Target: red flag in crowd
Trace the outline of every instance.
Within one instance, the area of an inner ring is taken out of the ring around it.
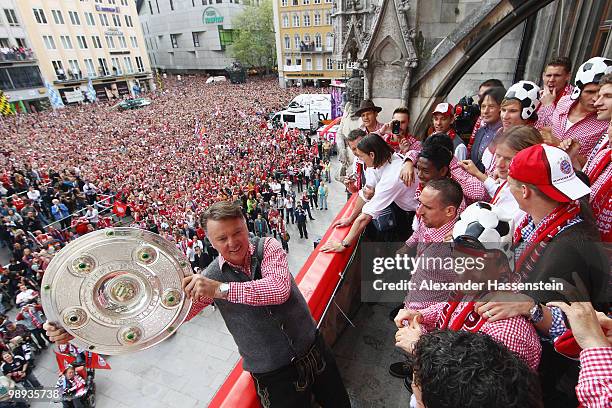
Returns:
[[[54,351],[56,355],[56,358],[58,366],[60,372],[63,372],[66,366],[70,364],[76,360],[76,357],[67,354],[63,354],[56,351]]]
[[[113,206],[113,212],[116,216],[120,217],[124,217],[126,214],[127,209],[127,205],[119,201],[116,201]]]
[[[91,353],[91,357],[88,355],[86,355],[86,368],[101,369],[111,369],[110,365],[109,365],[103,357],[98,354],[94,353]]]

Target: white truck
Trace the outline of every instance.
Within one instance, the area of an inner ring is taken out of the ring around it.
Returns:
[[[310,113],[307,108],[291,108],[293,109],[288,109],[275,113],[270,120],[269,127],[275,126],[282,127],[286,124],[289,129],[297,128],[297,129],[313,131],[319,127],[319,121],[317,112],[311,111]]]
[[[298,109],[303,108],[316,113],[319,121],[332,120],[331,111],[332,107],[330,94],[299,94],[288,105],[287,109]]]

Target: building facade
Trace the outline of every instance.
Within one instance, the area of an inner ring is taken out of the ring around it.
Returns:
[[[274,20],[277,54],[279,81],[281,87],[298,85],[328,85],[333,79],[346,79],[351,73],[346,71],[342,60],[336,60],[333,55],[334,47],[334,38],[332,22],[332,0],[273,0]]]
[[[244,0],[145,0],[139,2],[139,11],[142,28],[145,34],[145,42],[153,68],[164,71],[180,73],[185,72],[205,71],[213,74],[220,73],[234,61],[230,56],[227,47],[234,41],[234,33],[232,21],[235,16],[244,10]]]
[[[31,44],[21,18],[18,13],[16,4],[19,0],[0,0],[0,87],[7,99],[13,112],[29,112],[43,110],[48,104],[47,93],[38,64],[37,56],[31,48]]]
[[[110,100],[153,88],[154,83],[134,0],[15,0],[15,8],[30,46],[37,59],[43,79],[59,91],[64,104],[78,103],[88,99],[87,91],[90,80],[98,100]]]

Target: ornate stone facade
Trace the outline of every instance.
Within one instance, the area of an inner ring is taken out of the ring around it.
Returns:
[[[408,15],[409,7],[408,0],[335,0],[334,9],[335,59],[358,64],[364,75],[364,98],[394,100],[399,104],[408,105],[409,89],[412,70],[417,66],[417,57],[413,43],[415,32],[409,25]]]

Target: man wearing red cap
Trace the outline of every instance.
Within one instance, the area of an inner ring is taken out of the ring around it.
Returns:
[[[454,122],[454,108],[452,104],[448,103],[439,103],[434,109],[432,113],[432,123],[433,133],[443,133],[449,136],[453,142],[454,150],[454,155],[457,160],[461,161],[467,159],[467,148],[465,144],[455,131],[452,126]]]
[[[527,213],[516,228],[514,239],[517,259],[515,269],[525,282],[548,282],[550,278],[561,278],[569,282],[573,282],[572,272],[577,272],[585,283],[591,295],[603,287],[603,278],[608,279],[605,266],[600,264],[600,254],[592,243],[599,241],[599,235],[591,216],[581,210],[581,198],[589,194],[592,190],[576,176],[569,157],[563,150],[541,143],[523,150],[515,156],[510,165],[508,179],[509,187],[520,208]],[[554,295],[543,292],[529,294],[540,302],[553,300]]]

